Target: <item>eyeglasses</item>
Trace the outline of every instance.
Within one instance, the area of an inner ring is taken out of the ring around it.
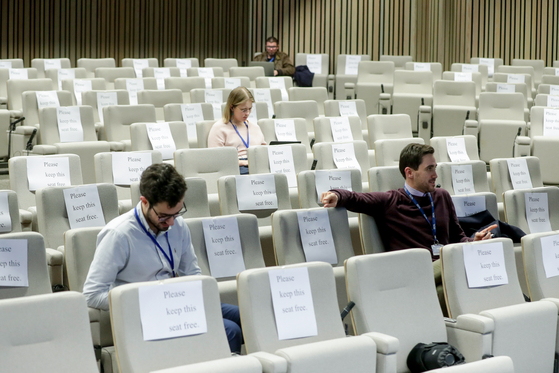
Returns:
[[[276,45],[266,45],[266,49],[278,49],[278,46]]]
[[[242,113],[247,114],[245,113],[250,113],[252,111],[252,107],[250,108],[243,109],[239,109]]]
[[[151,205],[151,208],[154,212],[158,218],[158,220],[161,224],[162,223],[172,218],[175,219],[179,216],[180,216],[187,212],[187,209],[185,204],[183,201],[183,207],[178,213],[171,215],[160,215]]]

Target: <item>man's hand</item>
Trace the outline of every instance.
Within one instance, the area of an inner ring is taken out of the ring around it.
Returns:
[[[479,232],[476,232],[474,237],[474,241],[486,240],[489,239],[493,238],[493,236],[490,231],[496,228],[497,228],[497,223],[486,228]]]
[[[277,76],[278,75],[278,71],[276,70],[274,70],[274,76]]]
[[[338,197],[336,193],[330,192],[323,192],[321,196],[321,202],[323,203],[324,207],[336,207],[338,201]]]

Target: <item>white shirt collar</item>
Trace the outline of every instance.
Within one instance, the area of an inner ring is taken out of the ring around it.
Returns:
[[[412,196],[421,197],[423,197],[427,195],[427,193],[424,193],[417,190],[413,188],[406,182],[405,181],[405,186],[404,186],[409,192]]]

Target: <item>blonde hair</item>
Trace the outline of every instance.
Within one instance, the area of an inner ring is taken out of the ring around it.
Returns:
[[[226,105],[223,111],[223,119],[224,123],[228,123],[231,119],[232,115],[232,108],[233,108],[249,100],[255,102],[254,98],[250,91],[245,87],[238,87],[233,89],[229,95]]]

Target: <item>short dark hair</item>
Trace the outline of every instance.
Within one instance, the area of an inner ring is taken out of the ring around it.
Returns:
[[[412,168],[413,170],[417,170],[422,162],[425,155],[430,154],[434,154],[434,150],[433,146],[416,143],[409,144],[401,151],[399,161],[399,169],[403,177],[406,178],[405,172],[405,168],[408,167]]]
[[[150,204],[152,206],[160,202],[167,202],[169,207],[173,208],[182,200],[187,189],[186,183],[184,179],[172,165],[164,163],[151,164],[147,169],[142,172],[140,183],[140,194],[145,197]]]
[[[275,43],[279,45],[279,42],[277,38],[273,36],[271,36],[266,39],[266,43]]]

